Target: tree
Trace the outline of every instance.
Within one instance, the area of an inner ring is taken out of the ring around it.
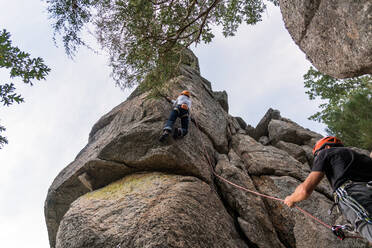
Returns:
[[[309,71],[304,75],[305,83],[305,88],[310,89],[306,92],[312,101],[318,97],[326,102],[319,105],[322,110],[309,117],[309,119],[325,123],[328,126],[326,130],[328,134],[338,136],[347,145],[360,147],[365,149],[372,150],[372,76],[368,75],[347,79],[340,80],[321,73],[310,67]]]
[[[10,33],[4,29],[0,33],[0,68],[10,69],[10,78],[20,77],[25,84],[33,85],[32,80],[38,80],[45,79],[50,70],[44,63],[42,58],[31,58],[29,54],[22,51],[17,47],[12,46],[12,42],[10,38]],[[25,101],[20,94],[15,93],[16,89],[14,83],[5,83],[0,85],[0,102],[5,106],[9,106],[14,103],[20,103]],[[0,125],[0,149],[4,146],[3,145],[8,143],[7,137],[2,136],[1,133],[5,131],[5,127]]]
[[[98,43],[109,53],[112,70],[112,75],[117,85],[123,88],[129,88],[139,83],[150,74],[154,81],[162,82],[173,76],[182,58],[182,50],[194,44],[211,42],[214,36],[211,25],[223,25],[223,36],[233,36],[239,26],[243,21],[248,24],[254,24],[261,21],[261,15],[266,6],[262,0],[129,0],[47,0],[49,16],[56,21],[53,25],[56,34],[61,34],[66,53],[73,57],[79,46],[89,46],[81,37],[84,29],[90,25],[94,26]],[[268,0],[277,5],[279,0]]]

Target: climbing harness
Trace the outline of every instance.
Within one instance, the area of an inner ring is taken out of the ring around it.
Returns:
[[[325,227],[329,229],[336,235],[338,239],[343,240],[346,238],[350,238],[363,239],[362,237],[358,236],[346,236],[342,230],[346,230],[350,231],[353,229],[348,225],[336,225],[332,226],[327,224],[318,218],[314,216],[305,210],[295,205],[294,207],[305,215],[314,220]],[[284,200],[279,198],[260,193],[246,188],[236,184],[224,178],[216,173],[214,169],[210,158],[207,152],[203,141],[202,143],[204,151],[204,155],[206,158],[207,162],[211,168],[212,174],[216,177],[225,182],[237,188],[242,190],[253,194],[259,196],[269,199],[275,200],[284,203]],[[194,121],[196,127],[199,131],[200,133],[200,129],[195,118],[190,119]]]
[[[187,104],[180,104],[182,105],[178,105],[173,109],[178,112],[179,115],[180,113],[180,109],[178,108],[181,108],[185,110],[187,110],[187,112],[181,116],[178,117],[181,118],[181,119],[185,117],[189,116],[188,108]]]
[[[348,194],[345,188],[353,182],[351,181],[347,181],[339,187],[337,189],[334,194],[336,203],[340,202],[340,201],[346,205],[351,209],[353,210],[360,220],[366,221],[367,223],[372,224],[372,219],[370,215],[366,209],[352,197]]]

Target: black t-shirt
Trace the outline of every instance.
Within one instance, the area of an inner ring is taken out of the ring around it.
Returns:
[[[326,176],[330,182],[333,189],[334,190],[341,186],[345,181],[350,180],[360,182],[365,182],[372,181],[372,159],[364,154],[361,154],[350,149],[345,147],[331,147],[333,148],[325,149],[321,150],[315,158],[313,166],[311,171],[319,171],[324,172]]]

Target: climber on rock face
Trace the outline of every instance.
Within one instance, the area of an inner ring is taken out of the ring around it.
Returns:
[[[293,207],[295,203],[307,199],[325,175],[330,183],[334,191],[335,200],[339,209],[347,220],[352,224],[355,231],[356,231],[370,242],[372,242],[372,159],[366,155],[356,152],[349,148],[344,147],[342,141],[335,137],[329,136],[319,140],[313,148],[314,162],[310,173],[303,183],[298,186],[293,193],[285,198],[284,203],[290,207]]]
[[[174,130],[173,138],[174,137],[175,138],[182,137],[186,135],[188,131],[189,118],[189,114],[191,106],[190,92],[187,90],[183,90],[176,100],[172,100],[173,105],[173,109],[163,129],[163,133],[159,139],[162,143],[166,138],[172,131],[173,126],[178,116],[181,120],[181,128],[178,128]]]

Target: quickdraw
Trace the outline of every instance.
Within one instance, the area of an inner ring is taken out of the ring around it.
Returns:
[[[331,231],[332,229],[332,232],[336,235],[338,239],[343,240],[348,237],[344,234],[343,230],[346,230],[352,232],[353,230],[353,228],[349,225],[334,225],[336,226],[332,226]]]
[[[336,235],[338,239],[343,240],[344,240],[346,236],[345,235],[342,229],[343,228],[341,228],[338,226],[332,226],[331,231],[332,229],[332,232]]]

